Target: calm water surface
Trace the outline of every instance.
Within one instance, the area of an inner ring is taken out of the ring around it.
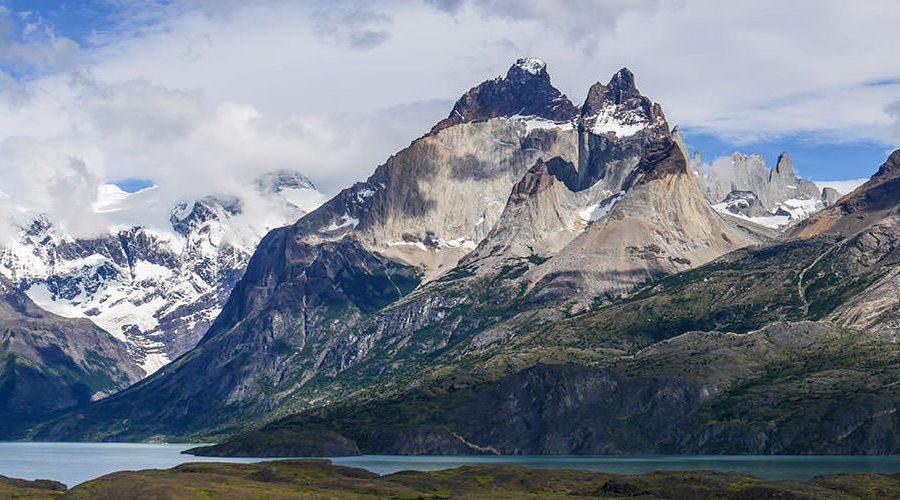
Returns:
[[[832,456],[655,456],[454,456],[377,456],[343,457],[331,459],[338,464],[363,468],[383,475],[403,470],[437,470],[470,464],[499,463],[556,469],[564,468],[623,473],[639,473],[656,470],[708,470],[737,471],[771,479],[808,479],[816,475],[855,472],[900,473],[900,456],[878,457]],[[13,443],[0,443],[0,475],[30,479],[53,479],[71,486],[115,471],[170,467],[189,461],[259,462],[260,458],[207,458],[182,455],[181,451],[194,446],[189,444],[71,443]]]

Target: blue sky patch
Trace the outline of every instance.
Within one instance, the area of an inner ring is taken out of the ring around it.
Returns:
[[[787,151],[799,176],[812,180],[837,180],[870,177],[885,160],[890,152],[884,145],[871,142],[829,143],[803,136],[791,136],[749,143],[736,144],[711,134],[699,133],[692,133],[688,130],[681,130],[691,155],[696,151],[700,151],[704,162],[709,163],[717,157],[729,155],[736,151],[748,154],[758,154],[763,156],[768,166],[773,166],[781,152]]]
[[[129,193],[133,193],[154,186],[154,184],[150,179],[128,178],[113,182],[114,186],[115,185],[124,191]]]

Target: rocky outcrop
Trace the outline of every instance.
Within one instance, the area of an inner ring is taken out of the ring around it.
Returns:
[[[732,191],[721,202],[721,210],[736,215],[740,215],[748,218],[759,217],[763,217],[771,215],[762,205],[759,199],[753,191]]]
[[[759,242],[756,237],[725,220],[710,207],[700,194],[688,170],[685,154],[669,134],[660,137],[649,147],[638,165],[631,174],[623,196],[612,207],[609,214],[593,223],[557,255],[528,273],[525,277],[537,291],[538,295],[550,298],[564,295],[580,297],[582,301],[601,295],[615,296],[646,280],[698,266],[734,249]]]
[[[825,206],[829,206],[834,204],[838,201],[841,196],[838,191],[831,187],[825,187],[822,189],[821,200]]]
[[[38,420],[58,411],[82,406],[125,388],[140,379],[144,374],[143,370],[131,360],[126,345],[112,337],[86,319],[69,319],[60,317],[41,309],[4,278],[0,278],[0,415],[0,435],[7,439],[19,437]]]
[[[598,82],[592,86],[582,107],[579,123],[578,183],[569,187],[575,192],[601,183],[606,191],[613,193],[621,191],[627,178],[649,145],[658,136],[669,132],[661,106],[640,94],[635,84],[634,76],[627,68],[623,68],[605,85]]]

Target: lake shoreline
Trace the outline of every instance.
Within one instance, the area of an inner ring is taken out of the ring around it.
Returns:
[[[386,475],[405,470],[414,470],[423,472],[493,464],[528,467],[546,470],[577,470],[621,474],[639,474],[656,470],[683,471],[709,470],[750,474],[766,480],[810,480],[813,476],[844,473],[873,473],[892,474],[900,472],[900,456],[796,456],[774,455],[642,455],[582,456],[496,456],[492,455],[470,456],[409,456],[363,455],[344,457],[327,457],[334,465],[358,468],[380,475]],[[194,457],[180,453],[195,444],[93,443],[0,442],[0,475],[31,480],[44,479],[59,481],[70,487],[103,475],[125,470],[166,469],[186,463],[234,463],[245,464],[267,462],[276,460],[257,457],[226,458],[216,457]]]

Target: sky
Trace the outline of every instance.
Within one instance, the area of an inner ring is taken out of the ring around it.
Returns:
[[[284,168],[304,171],[326,195],[365,178],[392,153],[404,147],[448,113],[455,99],[475,84],[503,73],[517,57],[534,56],[546,60],[553,83],[578,104],[594,81],[606,82],[621,66],[631,68],[643,93],[662,104],[670,125],[679,124],[690,148],[701,152],[705,161],[737,151],[761,154],[771,164],[782,150],[790,152],[799,175],[818,181],[868,177],[900,142],[900,59],[893,53],[900,44],[900,2],[872,0],[854,2],[823,0],[766,1],[668,0],[387,0],[378,1],[198,0],[0,0],[0,213],[46,213],[74,235],[101,231],[106,221],[90,209],[99,185],[113,181],[132,191],[153,183],[158,187],[158,208],[134,223],[163,224],[173,203],[210,194],[240,194],[262,172]]]

